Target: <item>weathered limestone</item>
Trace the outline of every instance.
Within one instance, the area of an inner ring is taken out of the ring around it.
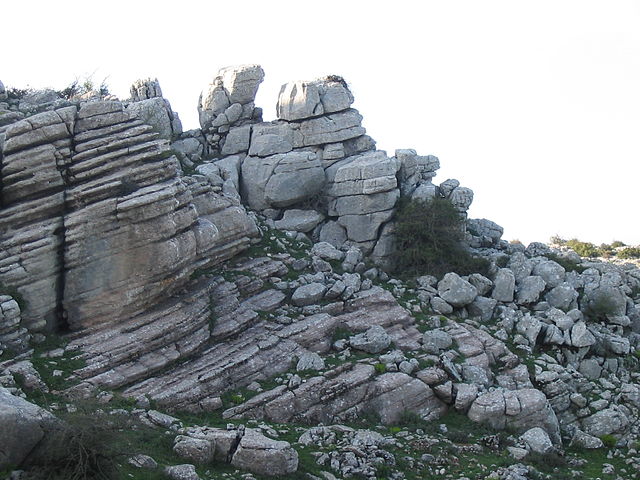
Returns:
[[[259,65],[243,65],[234,67],[228,67],[221,69],[206,90],[201,94],[198,104],[200,124],[208,144],[214,154],[228,155],[241,152],[245,152],[249,149],[250,124],[260,122],[262,114],[261,109],[255,108],[254,101],[258,88],[264,77],[264,72]]]
[[[2,190],[2,209],[0,213],[0,269],[0,283],[15,288],[29,306],[22,313],[22,321],[29,330],[40,330],[57,323],[62,279],[61,274],[63,266],[60,253],[64,240],[63,214],[65,207],[65,184],[68,180],[61,174],[70,162],[76,111],[75,106],[39,114],[13,124],[6,131],[1,160]]]
[[[38,455],[38,447],[46,449],[47,437],[60,426],[58,419],[44,409],[11,394],[4,388],[0,386],[0,423],[3,433],[0,437],[0,469],[14,468],[29,460],[34,460]]]
[[[556,416],[543,393],[534,389],[525,389],[513,391],[498,389],[494,391],[482,394],[474,401],[468,412],[468,416],[473,422],[486,423],[497,429],[511,428],[522,431],[535,427],[541,427],[549,436],[554,444],[560,444],[560,435],[558,421]]]
[[[325,180],[325,174],[320,162],[316,155],[310,152],[292,152],[283,154],[278,154],[263,158],[257,157],[246,157],[242,163],[242,176],[241,189],[243,198],[252,209],[263,210],[267,208],[291,206],[313,197],[322,191]]]
[[[21,311],[17,302],[11,297],[7,295],[0,295],[0,356],[7,350],[13,353],[20,353],[28,351],[30,335],[26,328],[22,327],[21,322]]]
[[[299,120],[345,110],[353,103],[354,99],[345,82],[341,77],[333,76],[309,82],[302,81],[287,83],[281,88],[276,108],[278,117],[288,121]]]

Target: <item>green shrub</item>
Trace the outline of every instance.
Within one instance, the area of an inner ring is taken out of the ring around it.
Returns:
[[[450,271],[463,275],[477,272],[487,274],[489,266],[488,260],[472,256],[465,248],[462,243],[464,235],[464,220],[452,204],[447,199],[435,198],[429,201],[401,199],[396,214],[396,249],[392,257],[393,270],[395,274],[405,277],[416,275],[431,274],[439,277]]]
[[[602,253],[598,247],[593,244],[589,242],[584,242],[577,240],[576,238],[566,241],[566,245],[572,249],[582,257],[595,258],[601,255]]]
[[[626,246],[626,244],[620,241],[616,241],[618,240],[611,242],[611,247],[614,248],[618,248]]]
[[[624,259],[640,258],[640,248],[638,247],[628,247],[623,249],[617,253],[617,257]]]
[[[376,363],[374,366],[375,372],[378,374],[382,374],[386,372],[386,365],[383,363]]]
[[[600,439],[603,443],[605,448],[613,448],[617,445],[617,441],[616,437],[610,434],[606,434],[599,437]]]

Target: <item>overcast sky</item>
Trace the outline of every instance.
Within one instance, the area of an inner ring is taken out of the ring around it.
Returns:
[[[141,77],[157,77],[165,94],[187,128],[197,128],[197,97],[219,68],[232,64],[260,63],[267,73],[256,102],[265,110],[265,120],[273,119],[279,86],[287,81],[336,74],[343,76],[351,86],[368,132],[391,156],[396,148],[415,148],[419,153],[439,156],[442,167],[434,182],[456,178],[476,192],[470,217],[488,218],[504,226],[507,240],[546,241],[554,234],[600,243],[616,240],[640,244],[640,225],[638,211],[640,160],[640,1],[610,0],[574,0],[322,1],[318,2],[261,0],[153,2],[133,1],[88,2],[23,0],[2,3],[0,79],[9,87],[64,88],[76,78],[91,76],[99,84],[104,78],[114,94],[126,99],[130,83]]]

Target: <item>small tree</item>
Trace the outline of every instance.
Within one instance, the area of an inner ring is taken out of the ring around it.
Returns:
[[[393,256],[394,273],[402,275],[411,275],[432,274],[438,276],[453,271],[463,275],[475,272],[486,272],[489,264],[487,260],[471,256],[462,243],[464,236],[464,220],[449,200],[442,198],[434,198],[428,201],[403,199],[400,203],[396,215],[396,250]]]

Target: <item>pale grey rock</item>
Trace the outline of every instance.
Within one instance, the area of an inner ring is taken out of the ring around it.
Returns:
[[[473,235],[483,238],[489,239],[489,244],[497,244],[500,240],[504,231],[503,227],[487,219],[469,219],[467,222],[467,230]]]
[[[529,257],[536,257],[545,256],[552,253],[551,248],[545,244],[540,242],[531,242],[526,248],[524,253]]]
[[[588,379],[592,380],[596,380],[600,378],[603,370],[601,366],[598,362],[596,358],[588,358],[581,361],[579,365],[578,371]]]
[[[626,296],[622,293],[620,289],[612,286],[605,285],[592,289],[586,290],[586,305],[588,310],[595,311],[599,314],[607,317],[625,316],[627,307]]]
[[[182,129],[174,129],[175,124],[174,119],[175,115],[167,104],[166,100],[160,97],[134,102],[127,105],[126,110],[133,116],[141,120],[152,127],[162,138],[171,139],[173,135],[181,133]]]
[[[380,232],[378,241],[377,241],[373,250],[370,255],[371,260],[377,265],[384,269],[392,267],[393,263],[393,255],[396,250],[396,243],[395,226],[394,222],[388,222],[382,226]]]
[[[544,455],[552,452],[554,448],[550,438],[546,431],[539,427],[535,427],[526,431],[518,438],[525,443],[529,451],[539,454]]]
[[[422,341],[423,348],[425,352],[431,354],[438,355],[442,352],[440,351],[449,349],[453,343],[452,337],[446,332],[440,329],[436,329],[432,330],[428,330],[423,334]]]
[[[146,79],[138,79],[131,85],[130,90],[131,100],[135,102],[163,96],[159,82],[157,78],[148,78]]]
[[[565,269],[557,263],[551,260],[543,260],[536,264],[533,269],[532,274],[542,277],[548,287],[553,288],[563,283],[565,278]]]
[[[428,202],[437,197],[438,193],[438,187],[430,183],[422,183],[416,187],[413,191],[411,195],[411,199],[415,201]]]
[[[196,167],[196,172],[206,177],[212,186],[222,187],[224,183],[219,167],[214,163],[205,163]]]
[[[537,342],[539,336],[542,329],[542,323],[535,317],[527,313],[520,319],[516,325],[516,331],[522,335],[527,341],[530,346],[534,346]]]
[[[336,247],[341,247],[347,240],[346,229],[337,222],[333,220],[330,220],[323,224],[320,230],[319,237],[320,243],[325,242],[330,244]]]
[[[137,468],[142,468],[152,470],[156,469],[158,466],[157,462],[151,457],[147,455],[141,454],[137,454],[132,457],[128,459],[128,463],[133,466]]]
[[[444,197],[449,198],[451,194],[456,188],[460,186],[460,182],[456,179],[447,179],[439,185],[440,192]]]
[[[8,350],[16,354],[22,353],[26,351],[30,348],[29,343],[31,336],[26,328],[22,327],[21,322],[21,311],[17,302],[11,297],[7,295],[0,295],[0,351]]]
[[[327,77],[310,82],[300,81],[287,83],[281,87],[276,108],[278,117],[290,121],[299,120],[349,109],[354,99],[343,79]]]
[[[354,108],[340,112],[331,114],[324,116],[302,120],[299,124],[295,124],[293,148],[297,148],[341,142],[359,137],[364,135],[366,131],[361,125],[362,117]]]
[[[314,210],[308,210],[290,209],[285,211],[282,219],[275,221],[274,225],[278,229],[283,230],[296,231],[306,233],[311,231],[320,223],[324,220],[324,215]]]
[[[313,197],[322,191],[325,181],[325,174],[320,162],[316,155],[310,152],[292,152],[284,154],[279,154],[264,158],[252,157],[246,157],[242,163],[241,188],[243,198],[253,210],[261,210],[274,207],[278,208],[290,206]]]
[[[228,67],[221,69],[206,90],[201,93],[198,105],[198,109],[200,120],[200,124],[203,130],[209,129],[214,119],[227,111],[227,109],[236,103],[243,105],[243,116],[245,116],[245,106],[249,106],[253,112],[253,102],[259,86],[264,77],[264,72],[259,65],[241,65],[243,66]],[[251,114],[247,111],[249,119]]]
[[[486,322],[492,319],[495,308],[497,304],[497,299],[478,296],[466,307],[469,313],[473,317],[479,317],[481,321]]]
[[[623,413],[621,409],[615,407],[611,407],[597,412],[590,416],[582,419],[582,424],[584,432],[595,437],[600,437],[604,435],[625,433],[630,423],[629,418]]]
[[[458,411],[466,414],[468,410],[472,404],[476,399],[478,394],[478,386],[474,384],[464,383],[458,383],[454,385],[456,391],[454,407]]]
[[[454,206],[459,212],[464,213],[467,211],[473,200],[474,195],[472,189],[465,187],[456,187],[451,193],[448,198]]]
[[[510,257],[509,261],[507,265],[509,269],[513,272],[517,283],[519,284],[530,275],[533,269],[533,265],[531,261],[527,258],[525,254],[521,252],[514,252]]]
[[[588,434],[578,429],[574,433],[570,443],[570,447],[589,449],[598,449],[603,447],[604,445],[601,439],[597,437]]]
[[[352,348],[374,354],[379,353],[388,348],[391,343],[391,339],[383,327],[378,325],[374,325],[362,333],[353,336],[349,338],[349,343]]]
[[[468,282],[472,284],[477,290],[479,295],[483,296],[489,292],[493,286],[493,282],[489,279],[482,275],[478,273],[474,273],[468,276]]]
[[[241,439],[231,461],[231,465],[241,469],[246,470],[259,475],[265,475],[275,477],[281,477],[296,472],[298,467],[298,455],[288,442],[275,440],[269,438],[252,429],[247,429]]]
[[[446,274],[438,284],[438,293],[441,298],[454,307],[462,307],[472,302],[477,297],[477,289],[475,287],[455,273],[451,272]]]
[[[498,270],[493,282],[494,286],[492,294],[492,298],[498,301],[508,303],[513,301],[515,288],[515,277],[512,271],[506,268],[502,268]]]
[[[224,144],[221,150],[222,155],[231,155],[248,151],[250,143],[251,127],[250,125],[243,125],[245,126],[233,127],[231,128],[225,138]]]
[[[5,101],[7,100],[8,96],[4,85],[1,80],[0,83],[0,101],[4,102]]]
[[[465,382],[468,383],[485,387],[491,386],[492,382],[492,377],[490,373],[484,368],[474,365],[468,365],[462,364],[462,377]]]
[[[345,149],[343,143],[336,143],[334,144],[329,144],[325,145],[323,151],[322,155],[323,161],[328,161],[341,159],[345,157]]]
[[[196,464],[204,465],[213,461],[215,448],[215,443],[209,440],[189,437],[187,436],[180,435],[175,438],[174,443],[173,451],[180,457]]]
[[[278,123],[263,123],[252,126],[251,141],[249,151],[249,155],[262,157],[282,153],[290,152],[293,148],[293,131],[289,125]]]
[[[329,215],[334,216],[354,215],[365,214],[389,210],[395,207],[400,195],[398,189],[394,189],[389,191],[364,195],[352,195],[339,197],[329,202]]]
[[[291,299],[293,304],[297,306],[305,306],[314,304],[321,300],[326,290],[326,286],[323,284],[314,282],[298,287],[292,295]]]
[[[282,86],[279,95],[276,110],[278,118],[291,121],[304,119],[321,115],[324,113],[324,108],[320,100],[318,84],[314,82],[308,82],[299,81],[288,83]]]
[[[38,453],[34,450],[39,445],[46,445],[47,436],[58,427],[58,420],[50,413],[42,408],[12,394],[6,389],[0,386],[0,426],[3,433],[0,437],[0,469],[19,466]]]
[[[357,242],[365,242],[377,240],[382,225],[390,220],[393,216],[394,210],[385,211],[358,215],[345,215],[338,218],[338,223],[346,229],[348,239]]]
[[[346,253],[345,258],[342,264],[342,268],[347,272],[353,272],[355,268],[361,261],[363,257],[363,252],[358,248],[353,246],[348,249]]]
[[[323,359],[317,353],[313,352],[304,352],[300,357],[296,365],[296,371],[323,370],[325,367],[325,363]]]
[[[544,336],[543,343],[546,344],[561,345],[565,343],[565,337],[562,330],[558,326],[554,325],[546,325],[544,328]]]
[[[527,305],[535,303],[539,300],[540,294],[546,289],[546,283],[541,276],[533,275],[535,276],[528,276],[519,281],[516,296],[516,303],[519,305]]]
[[[200,480],[201,478],[197,473],[194,465],[190,464],[184,464],[180,465],[170,466],[165,467],[164,472],[171,480]]]
[[[580,322],[575,323],[570,332],[571,346],[579,348],[584,347],[588,347],[595,344],[596,340],[595,336],[591,333],[584,322],[580,321]]]
[[[328,184],[326,192],[328,196],[337,197],[356,195],[369,195],[389,191],[397,188],[396,174],[399,168],[398,162],[393,158],[388,158],[384,152],[380,151],[366,153],[355,157],[350,157],[336,163],[327,169]]]
[[[437,296],[433,296],[430,301],[430,304],[434,312],[444,315],[448,315],[452,313],[454,309],[451,305],[441,298]]]
[[[335,246],[328,242],[319,242],[313,245],[311,250],[311,254],[319,257],[324,260],[335,261],[342,261],[345,257],[345,253],[340,250],[338,250]]]
[[[546,397],[541,391],[533,389],[507,390],[497,389],[493,391],[481,394],[473,403],[468,412],[468,417],[473,421],[487,424],[496,429],[512,428],[518,431],[525,431],[531,428],[539,427],[545,430],[554,445],[560,445],[560,434],[558,420]]]
[[[190,158],[195,157],[199,158],[203,156],[204,150],[203,145],[197,138],[191,137],[187,137],[171,142],[171,148],[176,151],[181,153]]]
[[[572,286],[565,282],[553,288],[545,295],[545,299],[551,307],[557,308],[563,311],[568,311],[575,305],[578,298],[578,293]]]

